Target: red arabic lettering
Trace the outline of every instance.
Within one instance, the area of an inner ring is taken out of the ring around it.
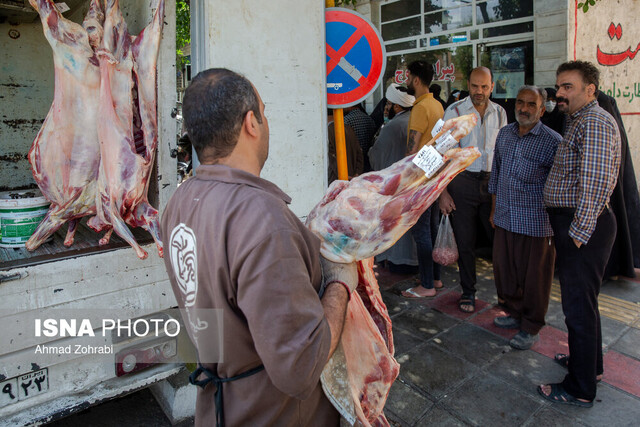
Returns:
[[[599,64],[609,66],[613,66],[618,65],[627,59],[633,60],[640,49],[640,42],[634,51],[632,51],[630,46],[626,51],[615,53],[606,53],[601,51],[599,44],[597,47],[597,59]],[[620,40],[622,36],[622,28],[621,24],[615,25],[612,21],[608,28],[607,32],[611,40],[615,37]]]
[[[613,39],[614,35],[619,41],[622,36],[622,28],[621,24],[615,25],[611,22],[609,27],[608,32],[610,39]]]
[[[633,60],[640,49],[640,42],[636,48],[633,52],[630,47],[625,51],[617,53],[603,53],[598,44],[597,48],[597,59],[599,64],[609,66],[613,66],[618,65],[627,59]]]
[[[404,83],[408,80],[407,75],[407,70],[396,70],[395,73],[395,83],[400,85]]]
[[[440,61],[439,59],[434,65],[435,77],[436,75],[435,81],[447,81],[454,82],[455,78],[454,74],[455,72],[455,68],[454,64],[450,64],[447,68],[441,68]]]

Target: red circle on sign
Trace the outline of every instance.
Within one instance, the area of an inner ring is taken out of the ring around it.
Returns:
[[[342,8],[328,8],[325,13],[325,17],[326,23],[333,22],[341,22],[352,26],[366,39],[371,50],[372,58],[371,68],[368,75],[360,79],[360,84],[357,88],[345,93],[337,94],[332,94],[327,91],[327,103],[330,108],[339,108],[348,107],[359,103],[371,94],[376,88],[380,82],[384,73],[385,63],[385,52],[382,47],[383,43],[381,38],[374,26],[368,21],[360,15],[353,11]],[[332,58],[327,64],[327,77],[340,59]]]

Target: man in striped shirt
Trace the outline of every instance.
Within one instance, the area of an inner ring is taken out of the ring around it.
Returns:
[[[559,110],[568,115],[563,142],[559,145],[555,160],[544,190],[544,199],[554,234],[563,310],[567,326],[570,357],[564,354],[557,354],[555,360],[570,370],[562,383],[538,386],[538,391],[544,398],[554,402],[591,407],[596,395],[596,384],[603,372],[601,327],[597,300],[605,269],[616,234],[616,219],[609,207],[609,199],[616,184],[620,163],[620,137],[616,122],[610,114],[597,105],[596,98],[600,72],[593,64],[583,61],[573,61],[562,64],[557,70],[557,103]]]
[[[488,190],[493,199],[490,220],[495,230],[493,250],[493,269],[498,296],[503,300],[508,315],[494,318],[494,325],[504,328],[520,330],[509,342],[512,347],[522,350],[529,349],[538,339],[538,333],[543,326],[549,300],[555,257],[551,227],[543,201],[543,191],[548,174],[553,164],[557,147],[562,137],[539,120],[545,109],[546,91],[535,86],[523,86],[518,92],[515,105],[516,123],[509,124],[501,129],[497,136]]]

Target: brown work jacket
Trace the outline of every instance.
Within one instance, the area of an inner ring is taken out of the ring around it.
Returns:
[[[227,426],[256,426],[267,425],[290,426],[326,426],[338,424],[338,414],[324,395],[318,378],[327,360],[330,346],[330,331],[318,294],[321,284],[321,271],[319,263],[319,239],[306,228],[289,208],[290,198],[274,184],[244,171],[220,165],[203,165],[198,168],[195,176],[181,185],[172,197],[163,213],[161,226],[165,247],[165,263],[179,306],[191,310],[186,323],[204,366],[223,378],[235,376],[263,364],[265,369],[258,374],[223,384],[224,418]],[[215,426],[214,384],[209,384],[204,390],[199,388],[196,409],[196,426]],[[218,309],[222,322],[219,337],[211,319],[203,309]],[[214,363],[219,355],[222,363]]]

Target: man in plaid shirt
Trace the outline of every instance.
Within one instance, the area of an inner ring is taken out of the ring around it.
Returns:
[[[557,103],[559,110],[567,114],[566,131],[544,189],[544,199],[554,234],[563,310],[568,330],[569,355],[557,353],[555,360],[570,370],[562,383],[542,385],[537,388],[542,397],[553,402],[591,407],[596,395],[596,384],[603,372],[601,326],[597,300],[605,268],[616,236],[616,219],[609,207],[609,199],[616,184],[620,163],[621,142],[618,128],[614,118],[597,104],[596,97],[599,84],[599,71],[592,63],[581,61],[563,63],[557,70]]]
[[[504,328],[520,330],[509,342],[512,347],[522,350],[529,349],[538,339],[538,333],[543,326],[549,300],[554,267],[555,251],[553,244],[553,233],[543,201],[543,191],[548,174],[553,164],[557,147],[563,137],[543,124],[539,119],[545,111],[546,91],[535,86],[523,86],[518,92],[515,105],[516,122],[502,128],[497,136],[488,190],[493,196],[490,220],[495,230],[493,249],[493,265],[495,281],[499,297],[503,300],[508,315],[494,318],[494,325]]]

